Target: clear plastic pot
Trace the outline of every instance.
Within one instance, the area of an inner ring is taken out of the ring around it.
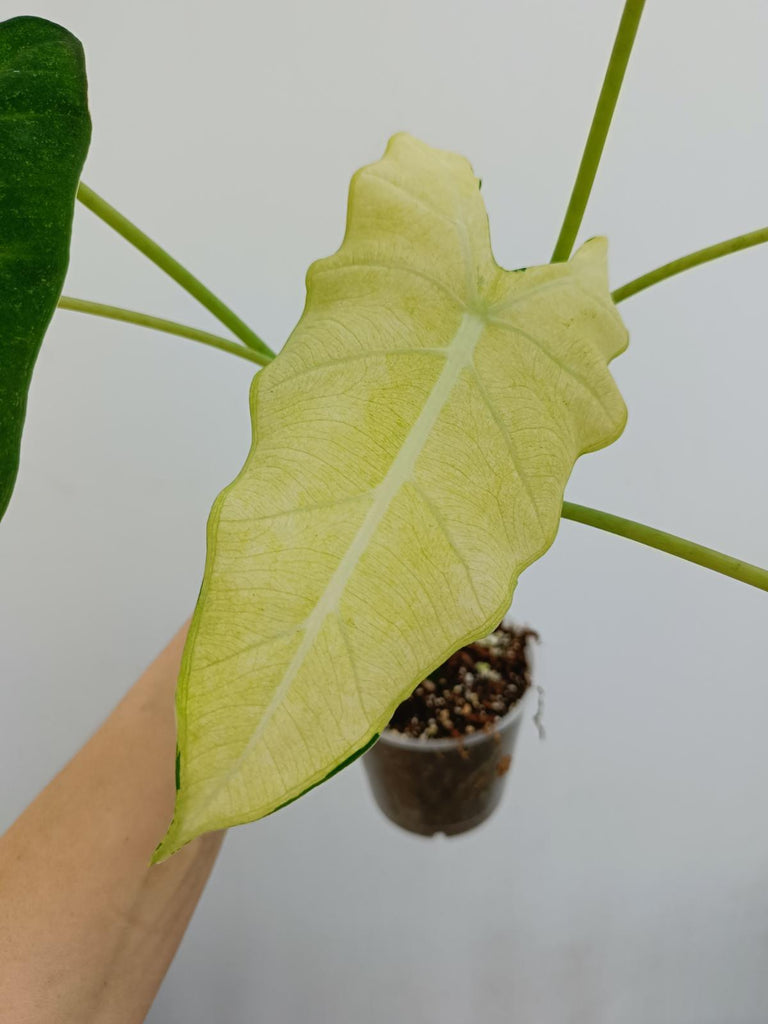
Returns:
[[[392,821],[408,831],[427,836],[438,834],[455,835],[473,829],[487,819],[498,805],[511,764],[526,699],[526,694],[496,725],[492,732],[475,733],[461,739],[416,739],[386,730],[362,759],[374,796],[381,811]]]

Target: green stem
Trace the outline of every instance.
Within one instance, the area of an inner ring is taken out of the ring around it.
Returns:
[[[63,309],[94,315],[158,330],[173,335],[190,339],[238,356],[259,365],[263,365],[270,360],[267,356],[249,349],[238,343],[192,327],[131,310],[61,295],[58,305]]]
[[[661,281],[694,267],[718,258],[768,241],[768,226],[749,233],[743,234],[714,245],[699,250],[663,265],[625,284],[612,293],[613,302],[617,303]]]
[[[192,274],[138,228],[81,181],[76,197],[89,209],[146,256],[185,289],[250,348],[271,358],[275,354],[243,321]]]
[[[756,566],[715,550],[658,529],[596,509],[564,501],[561,517],[610,532],[682,558],[764,590],[768,591],[768,570]],[[58,308],[90,314],[154,329],[200,342],[260,365],[269,360],[235,342],[188,326],[135,311],[66,296],[61,296]]]
[[[743,561],[718,551],[640,523],[588,507],[568,502],[563,502],[562,517],[607,531],[671,554],[768,592],[768,570]]]
[[[623,12],[577,175],[561,229],[552,257],[551,262],[565,261],[569,258],[580,227],[599,164],[644,6],[645,0],[626,0]]]

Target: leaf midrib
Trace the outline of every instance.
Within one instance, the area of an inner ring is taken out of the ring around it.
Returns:
[[[463,316],[455,335],[445,350],[446,361],[419,414],[383,479],[374,492],[374,499],[362,523],[305,623],[302,640],[242,754],[224,778],[218,781],[210,800],[214,800],[237,773],[263,735],[275,712],[285,698],[328,617],[338,613],[339,603],[360,559],[382,522],[392,502],[411,475],[424,446],[464,369],[472,365],[475,349],[487,325],[486,317],[474,311],[466,311]]]
[[[498,320],[497,312],[528,301],[537,294],[569,283],[565,277],[552,282],[544,282],[504,301],[488,306],[476,301],[472,310],[465,307],[459,326],[451,342],[440,351],[445,356],[445,363],[408,435],[380,484],[373,491],[373,501],[362,523],[305,623],[296,632],[303,630],[302,640],[244,750],[226,776],[218,782],[209,801],[213,801],[238,772],[265,732],[276,711],[281,705],[329,616],[338,613],[338,605],[360,559],[384,518],[393,500],[410,477],[415,463],[464,369],[471,369],[476,383],[481,384],[474,365],[474,353],[485,330],[492,322],[509,330],[514,328],[511,323]],[[540,517],[525,474],[521,470],[515,456],[515,465],[543,533]],[[485,390],[481,387],[482,399],[498,424],[498,414]]]

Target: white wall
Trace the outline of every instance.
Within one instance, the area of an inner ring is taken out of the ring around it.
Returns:
[[[464,839],[429,843],[395,830],[373,808],[359,764],[268,820],[234,831],[150,1019],[155,1024],[281,1022],[484,1024],[757,1024],[768,1007],[768,900],[766,594],[621,540],[566,522],[551,553],[522,577],[515,613],[543,633],[537,676],[546,689],[548,740],[540,745],[529,722],[503,808],[489,825]],[[620,12],[620,0],[417,0],[304,2],[39,0],[30,7],[6,0],[2,16],[33,12],[61,21],[82,38],[88,55],[95,132],[84,179],[179,256],[278,347],[302,310],[304,269],[340,243],[350,173],[380,155],[389,134],[403,128],[470,156],[484,184],[498,259],[510,267],[549,259]],[[242,461],[248,445],[247,364],[187,342],[60,312],[43,347],[32,390],[19,485],[0,534],[0,823],[6,826],[104,716],[191,609],[200,578],[207,509]],[[578,465],[568,497],[631,516],[767,564],[765,285],[768,251],[753,250],[678,278],[625,303],[633,344],[614,368],[631,410],[622,441]],[[765,223],[768,8],[762,0],[649,2],[582,236],[609,234],[614,285],[680,254]],[[83,209],[77,217],[68,292],[209,326],[208,314]]]

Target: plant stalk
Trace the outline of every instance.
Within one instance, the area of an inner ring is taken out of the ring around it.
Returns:
[[[173,335],[193,340],[232,354],[256,364],[263,365],[270,361],[266,355],[248,348],[237,342],[185,325],[139,312],[122,308],[67,296],[61,296],[58,305],[62,309],[84,313],[154,329]]]
[[[589,507],[563,501],[562,517],[619,535],[695,563],[768,592],[768,570],[756,566],[718,551],[640,523]],[[235,342],[192,327],[139,312],[62,295],[58,308],[93,315],[154,329],[177,336],[188,338],[232,354],[259,365],[263,365],[270,360],[261,353],[257,353]]]
[[[275,354],[240,318],[193,275],[168,253],[85,184],[81,182],[78,189],[77,198],[89,209],[172,278],[196,299],[250,348],[263,354],[268,358],[273,358]]]
[[[569,258],[582,221],[598,168],[643,10],[645,0],[626,0],[621,19],[581,161],[560,232],[550,262],[561,262]]]
[[[743,234],[694,252],[663,265],[629,282],[612,292],[613,303],[618,303],[668,278],[687,270],[713,260],[763,243],[768,242],[768,226],[754,231]]]
[[[599,510],[565,501],[563,505],[562,517],[604,530],[671,554],[768,592],[768,569],[762,568],[715,550],[646,525]]]

